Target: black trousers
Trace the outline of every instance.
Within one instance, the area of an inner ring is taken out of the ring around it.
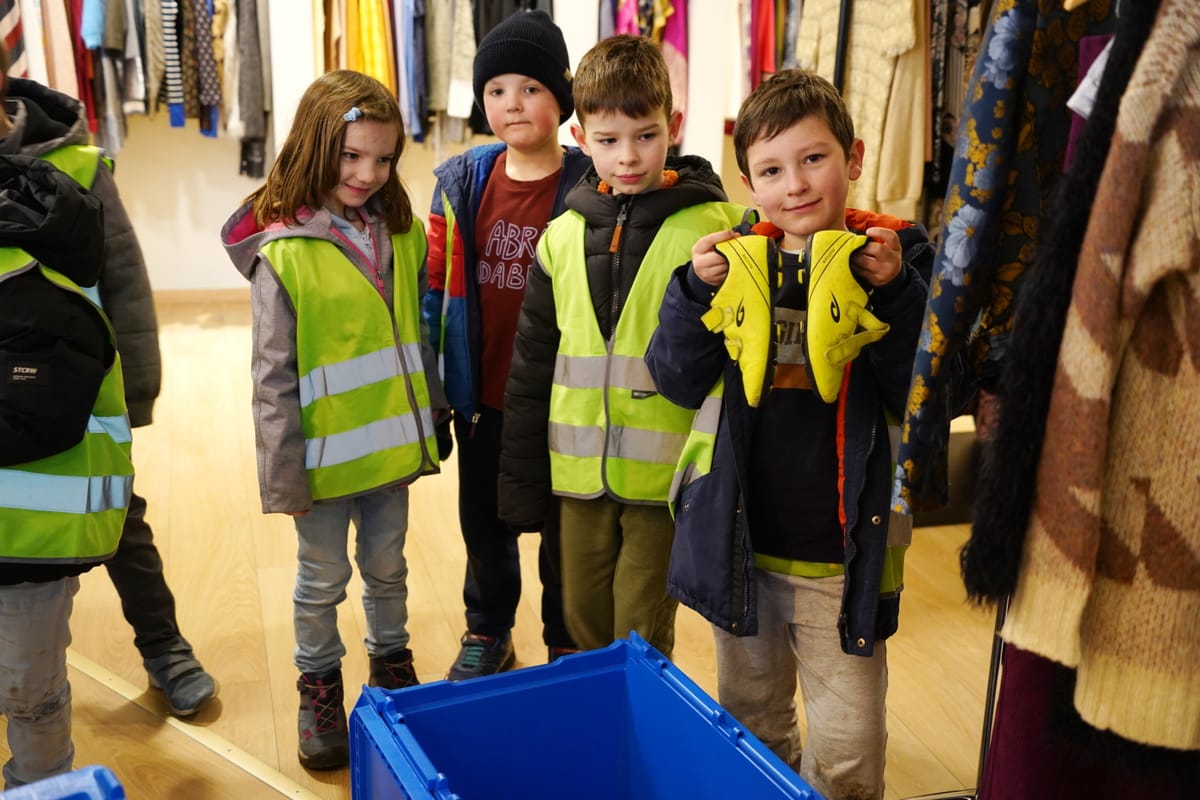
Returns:
[[[120,599],[124,616],[133,628],[135,635],[134,643],[144,659],[150,659],[189,645],[180,634],[176,618],[175,600],[165,580],[162,560],[153,540],[152,530],[145,520],[147,504],[145,499],[133,492],[131,497],[128,512],[116,553],[105,564]]]
[[[459,516],[467,557],[463,594],[468,631],[490,636],[508,636],[513,626],[522,586],[517,537],[497,516],[497,479],[503,419],[502,412],[484,408],[473,430],[471,420],[455,415],[454,422],[459,474]],[[557,501],[542,530],[539,551],[539,575],[542,585],[541,609],[544,642],[550,647],[575,647],[563,621],[559,519]]]

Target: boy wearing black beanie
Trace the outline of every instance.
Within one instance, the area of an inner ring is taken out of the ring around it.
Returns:
[[[509,670],[516,660],[510,635],[522,586],[516,532],[497,517],[497,482],[504,391],[526,279],[538,239],[549,220],[564,210],[564,196],[591,164],[578,147],[563,148],[558,141],[558,128],[573,113],[570,60],[561,31],[544,11],[518,11],[485,34],[476,51],[473,81],[475,99],[500,143],[477,146],[435,168],[437,180],[429,221],[428,291],[424,305],[434,343],[442,361],[445,388],[452,408],[459,469],[459,518],[468,557],[463,591],[467,625],[459,655],[447,673],[451,681]],[[529,530],[542,530],[539,565],[543,634],[550,660],[575,647],[563,623],[557,503]]]

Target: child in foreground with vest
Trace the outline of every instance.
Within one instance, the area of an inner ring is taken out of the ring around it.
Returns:
[[[91,146],[86,112],[82,101],[27,79],[2,76],[3,128],[0,132],[0,153],[45,158],[73,178],[102,202],[105,237],[103,264],[98,283],[86,290],[108,316],[117,337],[130,422],[134,429],[152,424],[154,405],[162,383],[156,312],[146,263],[133,225],[123,204],[110,166],[98,148]],[[104,565],[120,599],[122,611],[134,634],[134,644],[142,658],[150,686],[161,691],[170,711],[181,718],[194,715],[217,694],[217,682],[203,667],[179,627],[174,596],[165,578],[163,561],[146,518],[147,502],[134,488],[119,547]],[[8,63],[8,53],[0,41],[0,65]]]
[[[668,581],[671,593],[715,624],[719,702],[826,798],[882,798],[885,753],[886,638],[896,631],[903,552],[911,537],[911,519],[889,514],[893,466],[888,434],[903,412],[927,291],[923,276],[933,253],[921,226],[845,208],[849,183],[860,175],[864,149],[838,91],[826,80],[800,70],[787,70],[769,78],[742,104],[734,129],[735,152],[743,181],[768,220],[741,239],[730,230],[698,239],[690,262],[672,275],[646,359],[659,391],[687,408],[701,408],[679,469],[679,490],[673,497],[677,528]],[[805,362],[825,352],[809,339],[825,334],[813,324],[829,325],[830,302],[809,304],[811,263],[831,263],[835,254],[821,244],[832,238],[845,245],[848,226],[867,235],[842,252],[842,276],[870,294],[868,310],[888,329],[836,374],[831,399],[822,396],[813,378],[824,373]],[[769,297],[758,294],[766,337],[775,326],[773,372],[747,369],[748,351],[738,353],[704,323],[720,287],[746,264],[727,261],[737,253],[775,279],[765,282]],[[802,753],[794,701],[798,673],[809,733]]]
[[[424,305],[435,347],[443,361],[444,379],[458,444],[459,518],[467,559],[463,591],[467,628],[447,677],[455,681],[510,669],[516,659],[511,634],[522,589],[517,533],[498,518],[496,493],[504,395],[518,316],[537,241],[549,221],[565,209],[565,195],[591,164],[578,147],[564,148],[558,142],[559,127],[572,113],[570,60],[563,35],[547,13],[539,10],[516,12],[484,35],[474,60],[474,95],[499,143],[480,145],[439,165],[429,221],[429,291]],[[543,635],[550,661],[575,647],[563,621],[557,503],[543,514],[539,555]]]
[[[102,203],[45,160],[4,154],[0,158],[0,326],[0,526],[0,713],[6,717],[10,758],[3,766],[5,790],[72,770],[71,701],[66,655],[71,639],[69,620],[81,573],[110,558],[118,545],[132,488],[131,437],[114,334],[106,317],[80,287],[94,285],[103,267],[104,235]]]
[[[342,69],[317,78],[301,97],[291,130],[265,182],[225,224],[221,237],[233,262],[252,285],[254,410],[262,511],[292,515],[298,536],[298,570],[294,593],[295,663],[300,672],[299,759],[310,770],[345,767],[349,755],[341,661],[346,651],[337,630],[337,610],[351,574],[346,538],[352,521],[356,532],[356,560],[363,579],[371,685],[395,690],[417,683],[408,636],[405,543],[408,513],[408,485],[422,475],[436,472],[439,459],[434,419],[446,406],[419,303],[426,290],[424,231],[396,174],[405,129],[396,100],[377,79]]]
[[[667,159],[667,149],[682,124],[681,114],[673,109],[667,68],[657,47],[645,38],[617,36],[602,40],[581,59],[572,95],[580,124],[572,126],[573,136],[595,165],[567,195],[567,212],[550,223],[539,243],[519,319],[505,398],[499,489],[499,516],[515,528],[534,531],[541,524],[552,493],[560,497],[564,616],[571,636],[585,650],[602,647],[634,630],[669,657],[673,649],[676,602],[666,594],[666,571],[674,529],[666,502],[673,471],[694,414],[657,394],[642,359],[668,278],[700,236],[735,225],[744,209],[728,203],[719,179],[705,159],[692,156]]]

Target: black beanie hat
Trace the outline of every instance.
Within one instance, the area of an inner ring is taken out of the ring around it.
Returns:
[[[482,39],[477,49],[474,61],[473,87],[476,103],[483,109],[483,89],[486,82],[497,75],[513,73],[536,79],[548,88],[556,98],[561,109],[560,124],[570,117],[574,109],[571,91],[570,61],[563,34],[546,12],[541,10],[516,12],[490,30]]]

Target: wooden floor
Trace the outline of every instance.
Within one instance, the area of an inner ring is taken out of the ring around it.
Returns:
[[[72,619],[74,642],[70,652],[77,767],[100,762],[114,770],[131,798],[348,798],[349,770],[309,774],[299,767],[295,753],[296,676],[292,663],[291,593],[295,566],[294,532],[289,517],[259,513],[250,404],[248,301],[181,302],[176,298],[159,306],[165,381],[152,426],[135,431],[136,488],[149,502],[148,518],[163,556],[183,632],[221,686],[219,699],[188,723],[169,718],[160,695],[147,689],[146,677],[105,570],[85,574]],[[965,526],[918,529],[908,559],[900,633],[889,641],[890,682],[887,798],[904,798],[974,785],[992,627],[992,613],[967,606],[956,566]],[[461,587],[464,556],[456,519],[455,472],[451,463],[442,475],[421,479],[412,489],[408,546],[411,643],[422,682],[440,679],[456,653],[463,626]],[[710,629],[693,611],[679,609],[676,664],[706,691],[716,694]],[[526,586],[514,635],[519,665],[542,664],[534,536],[521,538]],[[343,667],[348,685],[365,682],[364,623],[356,581],[339,623],[349,651]]]

